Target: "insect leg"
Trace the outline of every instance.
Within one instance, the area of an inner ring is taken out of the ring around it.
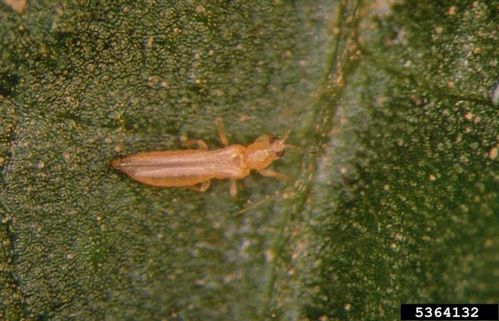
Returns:
[[[189,140],[182,141],[182,143],[184,146],[188,146],[197,145],[200,150],[208,150],[208,146],[207,145],[204,141],[200,139],[198,140]]]
[[[230,181],[230,194],[233,200],[237,198],[238,190],[236,180],[232,179]]]
[[[267,177],[271,177],[275,178],[279,180],[287,180],[288,178],[289,177],[281,173],[276,172],[270,169],[261,169],[263,170],[258,170],[258,173],[263,176]]]
[[[207,180],[209,181],[202,182],[199,186],[190,186],[189,188],[192,190],[199,192],[206,192],[210,186],[211,184],[211,180]]]
[[[215,120],[215,122],[217,129],[220,141],[223,144],[221,145],[227,146],[229,145],[228,140],[226,136],[224,126],[223,121],[221,118],[217,117]]]

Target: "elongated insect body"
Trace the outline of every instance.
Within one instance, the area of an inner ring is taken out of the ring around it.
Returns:
[[[122,159],[113,161],[112,166],[121,170],[134,179],[143,183],[151,185],[169,187],[194,185],[212,179],[223,179],[228,178],[239,179],[249,175],[250,170],[246,163],[245,147],[239,145],[233,145],[225,148],[211,151],[193,150],[171,151],[161,151],[138,153]]]
[[[183,187],[201,184],[197,190],[204,192],[209,188],[212,179],[231,179],[231,194],[234,198],[237,194],[237,186],[234,182],[249,175],[251,170],[257,170],[261,175],[284,179],[285,175],[266,169],[272,162],[283,155],[285,147],[284,140],[280,140],[267,135],[257,138],[255,142],[246,147],[238,144],[228,145],[222,121],[218,118],[216,122],[221,142],[227,147],[209,151],[203,140],[190,141],[189,144],[195,143],[199,145],[201,149],[191,150],[157,151],[137,153],[121,159],[113,160],[110,164],[115,168],[121,170],[135,180],[145,184],[164,187]]]

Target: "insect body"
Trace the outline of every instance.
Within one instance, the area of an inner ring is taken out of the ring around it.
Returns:
[[[237,189],[236,180],[241,179],[249,175],[252,169],[264,176],[273,177],[280,179],[286,179],[285,175],[278,173],[267,168],[273,161],[279,159],[284,154],[286,137],[282,140],[266,135],[260,136],[251,144],[246,147],[238,144],[229,145],[225,133],[221,119],[217,118],[216,123],[220,140],[225,147],[217,150],[209,150],[204,140],[192,140],[185,142],[189,145],[198,144],[199,149],[145,152],[136,154],[120,159],[111,161],[112,166],[124,172],[132,178],[142,183],[162,187],[191,187],[202,193],[209,188],[212,179],[231,179],[230,192],[232,197],[237,197]]]

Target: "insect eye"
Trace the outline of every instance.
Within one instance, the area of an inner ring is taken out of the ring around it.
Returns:
[[[283,148],[283,150],[275,152],[276,156],[280,158],[285,154],[285,150]]]
[[[279,138],[272,136],[271,136],[269,140],[270,144],[273,144],[279,141],[280,141]]]

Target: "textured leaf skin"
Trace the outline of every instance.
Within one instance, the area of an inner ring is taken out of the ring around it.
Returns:
[[[0,240],[0,320],[304,320],[395,320],[400,302],[498,302],[499,286],[493,276],[498,274],[499,214],[497,190],[498,107],[492,104],[491,89],[498,80],[496,30],[497,7],[490,1],[461,2],[453,6],[428,1],[400,3],[392,7],[383,2],[192,1],[103,2],[99,3],[31,1],[22,15],[0,5]],[[217,182],[203,195],[188,190],[151,188],[132,181],[109,166],[109,160],[140,151],[178,149],[180,135],[205,139],[212,148],[218,145],[213,120],[218,116],[224,119],[231,142],[246,144],[265,133],[281,136],[291,130],[290,142],[298,146],[272,167],[293,177],[287,184],[254,175],[246,180],[237,203],[230,200],[227,182]]]

